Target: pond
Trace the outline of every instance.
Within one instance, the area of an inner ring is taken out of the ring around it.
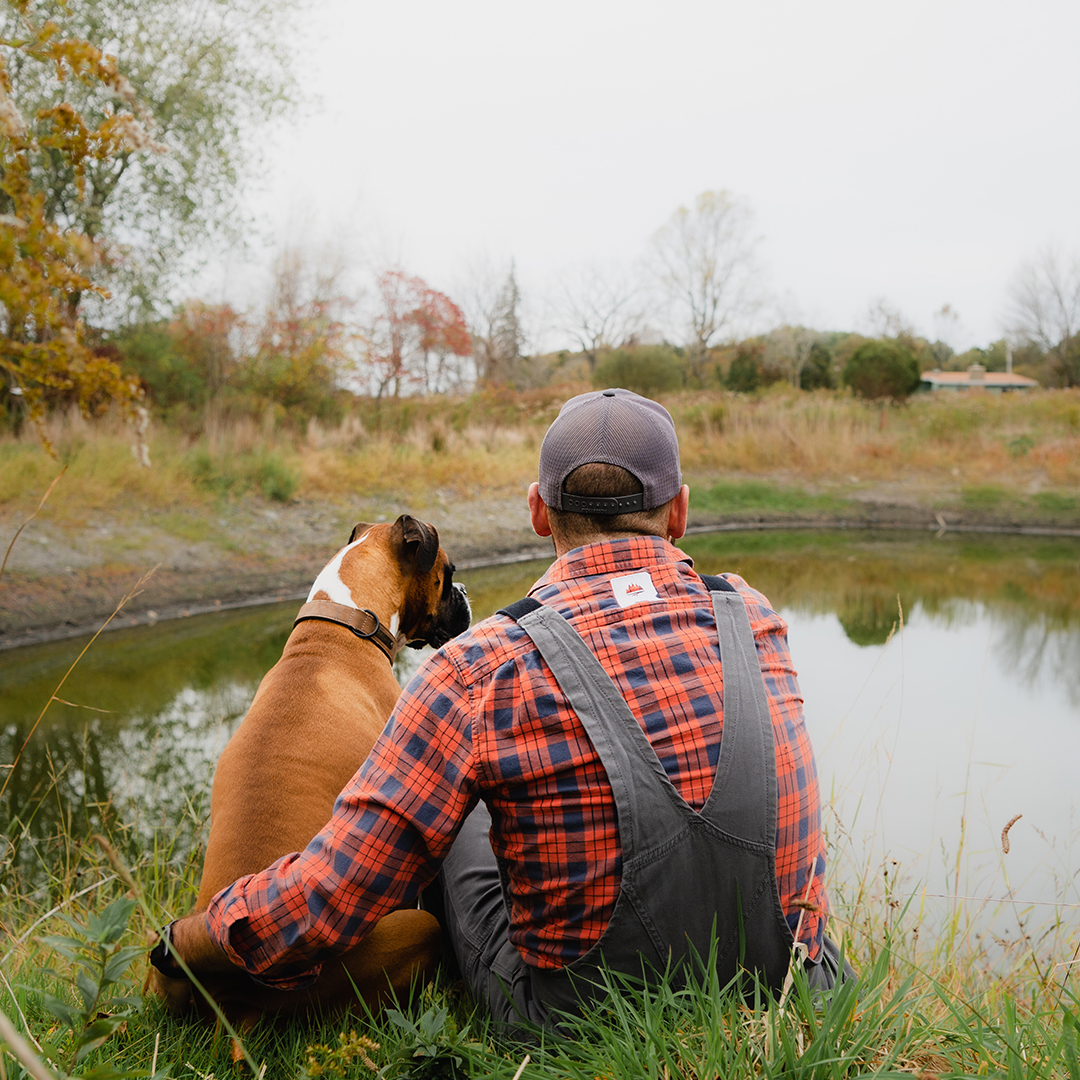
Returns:
[[[681,543],[702,572],[736,571],[766,594],[787,620],[837,855],[829,876],[836,890],[889,887],[921,904],[964,896],[1015,926],[1016,913],[1080,923],[1080,868],[1075,775],[1080,757],[1080,542],[1068,539],[846,532],[744,532],[694,535]],[[204,837],[213,762],[246,710],[259,680],[279,656],[298,604],[287,602],[104,634],[83,657],[28,741],[26,736],[85,641],[69,641],[0,653],[0,761],[7,786],[0,803],[6,846],[0,857],[0,888],[42,892],[77,855],[83,838],[104,825],[122,836],[129,859],[172,858],[179,866]],[[464,572],[477,619],[525,594],[547,564],[530,562]],[[398,676],[405,680],[421,656],[408,650]],[[1016,814],[1008,855],[1002,853],[1001,830]]]

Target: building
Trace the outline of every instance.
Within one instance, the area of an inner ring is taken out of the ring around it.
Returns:
[[[1036,388],[1040,385],[1036,380],[1007,371],[1008,372],[987,372],[981,364],[971,364],[967,371],[961,372],[935,370],[922,373],[920,388],[933,391],[948,390],[980,390],[996,392],[1027,390]]]

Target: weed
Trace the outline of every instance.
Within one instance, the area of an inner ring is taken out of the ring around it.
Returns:
[[[121,942],[136,904],[135,900],[123,898],[113,901],[97,915],[91,913],[84,924],[62,911],[57,915],[76,935],[46,935],[41,941],[72,964],[76,1003],[51,994],[42,995],[45,1007],[69,1032],[66,1069],[68,1074],[92,1052],[100,1047],[142,1009],[142,999],[136,984],[126,973],[131,964],[146,953],[143,946],[123,946]],[[43,1048],[51,1059],[58,1062],[66,1053],[62,1047],[45,1044]],[[60,977],[56,972],[46,968],[45,974]],[[95,1074],[105,1080],[100,1071]]]

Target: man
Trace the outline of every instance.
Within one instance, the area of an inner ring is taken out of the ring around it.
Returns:
[[[312,979],[321,959],[352,946],[382,914],[413,902],[438,872],[446,932],[470,989],[500,1022],[542,1024],[590,997],[600,963],[633,975],[682,968],[710,956],[725,980],[745,966],[778,991],[795,953],[803,955],[812,986],[833,985],[838,952],[823,934],[827,905],[818,785],[784,624],[762,595],[734,575],[703,581],[672,543],[685,533],[688,505],[674,425],[663,406],[621,389],[584,394],[567,402],[545,437],[528,501],[534,531],[553,538],[557,559],[526,599],[471,628],[432,656],[406,689],[368,760],[341,794],[330,823],[309,847],[215,896],[207,913],[172,925],[172,947],[196,969],[236,962],[270,986],[300,987]]]

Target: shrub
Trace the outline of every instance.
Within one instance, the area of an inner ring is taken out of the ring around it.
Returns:
[[[742,342],[738,347],[727,373],[726,386],[733,391],[749,393],[757,389],[762,383],[762,358],[765,346],[757,342]]]
[[[598,387],[618,386],[648,396],[681,388],[684,380],[684,361],[672,348],[662,345],[651,345],[621,348],[608,353],[598,361],[593,377],[593,384]]]
[[[872,400],[888,398],[897,401],[903,400],[918,387],[921,375],[917,359],[913,351],[899,341],[883,339],[864,343],[855,350],[843,371],[843,381],[860,397]]]
[[[837,380],[832,353],[821,343],[815,342],[811,347],[805,364],[800,375],[800,388],[805,390],[826,389],[835,389],[837,385]]]

